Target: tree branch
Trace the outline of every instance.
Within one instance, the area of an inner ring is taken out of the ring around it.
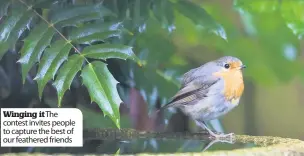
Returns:
[[[153,132],[137,131],[133,129],[110,129],[96,128],[94,129],[85,129],[83,134],[85,140],[91,140],[95,139],[106,140],[129,140],[143,138],[147,139],[151,138],[164,139],[184,139],[199,140],[212,141],[209,137],[208,133],[203,133],[205,132],[199,133],[179,132]]]

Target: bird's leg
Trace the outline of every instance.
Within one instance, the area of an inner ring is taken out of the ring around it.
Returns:
[[[196,124],[202,128],[208,131],[208,132],[211,136],[215,136],[217,134],[222,134],[219,132],[214,132],[210,129],[208,128],[206,123],[204,122],[202,122],[196,121]]]
[[[225,134],[223,133],[216,133],[209,129],[205,123],[203,122],[195,121],[197,125],[207,130],[211,138],[211,140],[218,142],[223,142],[233,144],[235,141],[235,137],[234,133]]]

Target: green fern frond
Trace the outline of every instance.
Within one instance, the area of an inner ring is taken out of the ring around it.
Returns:
[[[104,18],[109,17],[115,17],[115,14],[101,4],[95,5],[76,5],[50,7],[48,13],[42,15],[36,10],[43,8],[39,8],[35,5],[31,5],[22,0],[19,0],[20,3],[0,2],[0,16],[6,16],[0,27],[0,57],[15,45],[23,33],[27,28],[31,28],[23,40],[23,45],[20,51],[20,58],[17,62],[21,64],[22,72],[22,78],[23,84],[32,67],[37,63],[39,68],[34,79],[38,84],[39,99],[41,97],[46,84],[56,76],[53,86],[56,88],[58,97],[58,106],[61,107],[61,102],[65,92],[69,89],[73,80],[78,72],[82,71],[81,75],[84,85],[88,88],[91,99],[97,103],[104,113],[110,117],[118,127],[120,122],[119,107],[121,100],[117,92],[116,86],[117,82],[108,70],[106,64],[99,61],[89,62],[87,58],[101,59],[104,60],[109,58],[128,59],[132,59],[139,63],[139,60],[134,54],[131,47],[118,44],[111,44],[107,39],[114,37],[120,38],[123,34],[123,30],[122,22],[104,22]],[[81,51],[74,44],[90,44]],[[102,41],[106,43],[92,45],[96,41]],[[63,28],[68,27],[71,31],[65,32]],[[76,54],[69,56],[71,51]],[[33,18],[38,19],[31,23]],[[83,63],[87,64],[83,69]],[[7,11],[9,7],[11,11]]]
[[[14,44],[15,45],[19,38],[31,21],[34,15],[34,14],[31,10],[27,10],[27,8],[23,6],[12,6],[12,10],[11,11],[7,16],[5,20],[1,23],[0,28],[1,35],[0,36],[0,60],[2,57],[8,49],[13,48]],[[6,12],[6,8],[4,11],[0,11]],[[4,7],[8,7],[8,3],[7,6]]]
[[[21,57],[17,62],[21,63],[22,71],[22,79],[23,83],[25,83],[25,79],[28,73],[33,66],[37,61],[39,61],[41,55],[47,46],[49,46],[51,42],[52,38],[55,33],[55,30],[50,27],[45,23],[42,22],[32,30],[30,34],[25,38],[23,47],[22,48],[20,54],[21,52]]]
[[[54,87],[56,88],[58,97],[58,104],[60,108],[61,104],[61,103],[64,93],[69,89],[72,82],[74,78],[78,71],[80,71],[84,60],[85,58],[82,56],[78,54],[75,54],[69,57],[68,58],[67,63],[66,61],[60,69],[59,68],[58,74],[54,83],[53,84]],[[92,83],[94,83],[93,81]]]
[[[56,42],[52,44],[52,46],[45,51],[41,60],[37,74],[34,80],[37,80],[38,84],[38,90],[40,99],[42,96],[43,89],[49,80],[53,80],[56,73],[61,65],[68,57],[68,55],[72,47],[72,45],[63,40],[57,40]]]
[[[86,44],[90,44],[96,41],[103,41],[111,37],[121,37],[122,35],[122,23],[120,22],[115,22],[107,23],[95,22],[97,23],[87,24],[82,26],[78,28],[73,30],[69,35],[69,39],[73,41],[73,43],[74,43],[81,44],[79,43]]]

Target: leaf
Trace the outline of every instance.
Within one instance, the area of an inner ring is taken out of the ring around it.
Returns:
[[[115,155],[119,155],[120,153],[120,148],[116,151]]]
[[[285,20],[287,25],[293,32],[295,34],[301,39],[304,37],[304,20],[303,16],[304,12],[304,8],[303,1],[299,1],[287,2],[283,1],[285,2],[282,2],[281,10],[280,11],[282,15]]]
[[[97,20],[101,18],[99,15],[100,14],[94,13],[90,13],[92,14],[88,14],[82,15],[68,19],[61,22],[60,23],[59,21],[57,25],[60,27],[71,26],[77,26],[77,24],[81,24],[81,23],[93,20]]]
[[[146,31],[138,35],[136,42],[137,47],[142,51],[141,54],[141,60],[143,60],[147,61],[147,64],[151,64],[152,65],[164,63],[165,64],[172,56],[176,51],[176,48],[169,34],[166,30],[162,28],[159,22],[154,19],[150,18],[147,22]],[[138,56],[140,55],[139,53]]]
[[[170,32],[170,25],[171,27],[174,23],[174,12],[172,3],[170,1],[156,0],[155,2],[154,13],[156,18],[160,21],[161,21],[162,25],[168,28]]]
[[[221,25],[214,20],[212,16],[208,14],[208,13],[205,9],[194,3],[190,1],[178,0],[178,2],[174,3],[176,9],[182,14],[190,19],[196,24],[200,26],[198,28],[214,33],[219,36],[226,40],[227,39],[225,30],[224,29]]]
[[[239,8],[241,8],[247,11],[254,12],[272,12],[280,8],[280,3],[282,2],[276,1],[271,1],[257,0],[253,2],[254,1],[242,0],[235,0],[234,5],[234,7]]]
[[[140,60],[136,57],[132,50],[132,47],[123,45],[115,44],[97,44],[99,45],[94,45],[86,47],[82,52],[82,53],[85,57],[97,59],[120,58],[118,59],[129,59],[129,58],[135,61],[139,64],[140,64]]]
[[[178,2],[174,4],[176,8],[179,12],[187,17],[193,21],[194,23],[199,24],[210,27],[212,27],[216,26],[216,22],[213,19],[205,10],[198,5],[197,5],[190,1],[178,0]]]
[[[122,101],[119,96],[117,90],[116,86],[118,82],[115,79],[109,71],[106,64],[102,63],[103,62],[94,61],[94,62],[87,64],[82,71],[81,76],[83,80],[84,85],[86,86],[89,92],[91,99],[97,103],[105,115],[108,115],[116,125],[119,129],[120,127],[120,121],[119,106]]]
[[[36,1],[33,6],[33,8],[37,8],[48,9],[51,7],[49,6],[55,5],[61,0],[38,0],[40,1]]]
[[[53,84],[54,87],[56,88],[58,97],[58,106],[61,107],[61,102],[64,94],[67,89],[69,89],[72,82],[75,76],[80,69],[81,69],[83,61],[84,61],[84,57],[78,54],[74,54],[68,58],[67,63],[66,61],[60,69],[59,68],[58,74],[54,83]]]
[[[112,37],[120,37],[122,31],[119,29],[122,27],[122,23],[120,22],[105,23],[101,23],[97,22],[99,23],[87,24],[79,28],[73,30],[70,34],[70,35],[69,39],[76,43],[82,43],[89,44],[95,41],[102,41],[105,39]]]
[[[96,19],[100,19],[101,17],[114,15],[111,11],[100,4],[96,5],[92,5],[74,6],[66,8],[53,9],[51,12],[51,15],[50,20],[53,24],[57,24],[61,26],[72,26],[79,23]]]
[[[10,1],[8,0],[6,1],[1,1],[0,4],[0,17],[8,15],[7,14],[7,10],[10,3]]]
[[[296,1],[281,1],[283,2],[277,1],[271,1],[257,0],[253,2],[252,1],[244,0],[235,0],[234,7],[243,11],[249,12],[253,15],[261,14],[270,13],[280,14],[284,19],[286,23],[285,24],[291,29],[294,34],[298,35],[299,38],[302,38],[304,35],[304,27],[303,29],[304,23],[304,17],[303,19],[304,8],[303,1],[300,0]]]
[[[247,24],[245,28],[254,30],[252,31],[252,35],[255,35],[255,40],[259,41],[259,46],[262,49],[259,52],[255,51],[253,52],[258,56],[264,56],[258,61],[264,60],[265,68],[269,68],[274,75],[282,82],[286,82],[292,80],[299,72],[299,67],[296,62],[297,59],[300,55],[300,44],[298,38],[290,29],[289,24],[286,23],[286,19],[280,14],[284,7],[281,7],[280,12],[276,11],[272,11],[269,9],[266,11],[260,10],[254,7],[260,6],[264,6],[268,8],[276,9],[278,7],[275,7],[277,3],[269,4],[271,3],[263,3],[263,1],[257,1],[257,2],[245,5],[244,8],[239,8],[248,15],[240,14],[250,20],[249,24]],[[256,79],[262,78],[261,74],[255,74]],[[238,41],[237,45],[239,48],[242,44]],[[248,45],[244,45],[247,52],[248,52]],[[266,78],[260,79],[265,82]],[[253,9],[259,12],[253,12],[252,8]],[[243,53],[243,49],[238,53]],[[262,71],[259,67],[257,70]],[[295,12],[293,11],[289,10],[288,12]],[[230,48],[232,44],[230,41]],[[256,54],[261,52],[260,55]],[[252,60],[252,57],[249,58]],[[248,55],[244,57],[248,57]],[[256,66],[252,68],[256,68]],[[265,74],[262,75],[265,76]]]
[[[166,75],[163,71],[157,70],[153,67],[146,66],[141,68],[139,67],[134,67],[134,69],[132,69],[132,71],[134,75],[134,80],[136,83],[136,88],[139,88],[143,90],[148,93],[147,94],[147,99],[152,97],[148,97],[149,96],[153,94],[155,95],[153,92],[157,91],[158,95],[162,95],[160,96],[168,99],[174,95],[179,88],[179,83],[174,77],[170,77]]]
[[[1,23],[0,28],[0,60],[4,54],[7,50],[15,45],[18,39],[24,31],[25,30],[27,25],[31,22],[33,16],[33,12],[30,10],[26,11],[23,7],[13,7],[12,9],[12,13],[8,16],[6,20]]]
[[[22,71],[22,78],[24,84],[25,80],[27,74],[34,64],[35,63],[40,60],[40,57],[42,53],[45,49],[50,43],[53,36],[55,32],[53,28],[48,26],[46,23],[42,22],[42,23],[35,27],[31,32],[28,37],[24,40],[24,44],[21,50],[21,57],[17,62],[21,63]]]
[[[49,80],[54,79],[54,77],[61,64],[65,61],[68,57],[69,52],[72,47],[72,45],[63,40],[58,40],[53,44],[52,44],[50,48],[46,49],[42,57],[41,62],[39,65],[38,71],[36,77],[33,79],[37,80],[38,84],[39,98],[43,97],[42,96],[43,89]]]

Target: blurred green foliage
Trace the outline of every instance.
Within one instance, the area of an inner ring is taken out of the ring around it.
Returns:
[[[99,127],[114,127],[114,123],[119,127],[133,127],[137,123],[133,119],[140,118],[149,124],[151,119],[155,125],[149,128],[142,128],[148,130],[154,129],[166,119],[154,120],[149,113],[165,103],[178,89],[180,77],[188,70],[223,55],[232,55],[240,58],[248,67],[245,73],[245,79],[259,85],[268,86],[289,82],[299,76],[304,80],[303,47],[304,21],[304,2],[300,0],[287,1],[277,0],[252,0],[206,1],[194,0],[190,1],[182,0],[106,0],[102,1],[94,0],[14,0],[14,1],[0,1],[0,55],[3,56],[1,67],[5,68],[3,75],[7,74],[12,79],[0,82],[11,86],[0,84],[1,91],[11,93],[11,95],[3,93],[1,99],[5,100],[16,97],[26,97],[42,99],[36,107],[56,107],[56,103],[63,103],[62,107],[77,107],[81,109],[84,115],[84,124],[86,128]],[[189,150],[184,141],[168,144],[152,140],[138,142],[124,148],[118,148],[120,153],[132,149],[152,151],[181,148],[180,152]],[[15,101],[13,105],[6,101],[0,107],[30,107],[30,104],[21,105]],[[131,96],[130,90],[136,88],[141,94],[142,102]],[[22,70],[8,62],[13,62],[17,56]],[[190,143],[196,151],[203,146],[199,143]],[[21,79],[8,74],[13,70],[17,72]],[[103,114],[108,114],[113,122],[107,119]],[[20,88],[24,88],[28,92],[24,95]],[[38,84],[31,82],[34,77]],[[95,108],[96,103],[102,111]],[[34,7],[28,10],[26,5]],[[52,82],[55,76],[55,81],[52,86]],[[55,102],[58,97],[60,102]],[[56,29],[51,27],[53,23]],[[18,90],[15,94],[12,90]],[[121,84],[116,86],[117,81]]]

